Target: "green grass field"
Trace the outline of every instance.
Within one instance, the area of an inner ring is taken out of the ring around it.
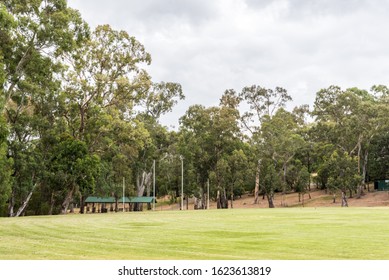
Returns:
[[[76,259],[110,259],[114,260],[125,259],[242,259],[363,259],[389,259],[389,208],[284,208],[282,209],[236,209],[230,210],[145,212],[29,217],[0,219],[0,259]]]

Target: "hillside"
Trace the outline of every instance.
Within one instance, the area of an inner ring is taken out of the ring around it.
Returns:
[[[333,195],[327,194],[322,190],[317,190],[315,189],[311,191],[311,200],[307,193],[304,197],[304,204],[300,201],[297,193],[286,194],[283,198],[281,193],[276,193],[274,201],[276,208],[283,207],[341,207],[341,198],[339,194],[336,197],[335,203],[333,203]],[[349,207],[378,207],[389,206],[389,192],[385,191],[377,191],[367,192],[367,190],[362,198],[358,199],[354,197],[348,199]],[[233,204],[233,208],[268,208],[268,203],[266,197],[263,201],[261,196],[258,204],[253,204],[254,198],[252,195],[243,195],[242,197],[234,200]],[[165,204],[157,206],[156,210],[179,210],[179,203],[169,205]],[[216,209],[216,203],[211,200],[210,205],[210,209]],[[189,210],[193,210],[193,201],[189,200]],[[159,199],[160,203],[167,199]]]

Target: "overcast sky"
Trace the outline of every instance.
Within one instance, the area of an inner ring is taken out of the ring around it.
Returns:
[[[226,89],[232,88],[239,92],[243,87],[255,84],[268,88],[279,86],[286,88],[293,99],[293,105],[307,104],[312,105],[317,91],[332,85],[338,85],[344,88],[356,86],[367,90],[374,84],[389,84],[389,0],[197,0],[68,0],[69,6],[79,10],[84,18],[92,28],[100,24],[110,24],[113,28],[126,31],[141,42],[152,57],[152,64],[147,69],[155,82],[164,81],[178,82],[182,85],[186,99],[180,102],[173,111],[162,119],[163,124],[178,127],[178,119],[183,115],[190,105],[197,104],[208,106],[218,105],[220,97]]]

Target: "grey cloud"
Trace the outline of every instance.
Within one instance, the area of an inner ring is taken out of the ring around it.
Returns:
[[[288,3],[288,12],[284,15],[288,17],[288,18],[301,19],[301,17],[326,16],[343,16],[354,12],[358,10],[362,10],[374,8],[375,9],[382,9],[382,7],[388,6],[388,0],[330,0],[274,0],[268,1],[246,0],[245,1],[249,8],[259,9],[263,9],[275,3]]]
[[[264,8],[268,6],[273,2],[277,0],[266,1],[268,0],[244,0],[247,5],[251,8],[263,9]]]
[[[343,15],[354,12],[356,10],[364,9],[366,5],[367,7],[373,1],[369,0],[341,0],[343,1],[335,0],[326,0],[328,1],[314,0],[309,1],[303,0],[289,0],[290,12],[292,16],[317,15]]]
[[[140,17],[146,18],[161,17],[170,17],[170,16],[183,18],[187,19],[193,23],[197,23],[211,19],[217,12],[216,6],[209,1],[205,0],[196,1],[186,0],[168,0],[162,1],[146,0],[148,1],[143,1],[142,5],[138,5],[139,9],[136,10],[136,14]]]
[[[270,1],[244,0],[144,0],[140,1],[130,0],[97,1],[89,0],[69,0],[69,5],[80,9],[85,19],[93,25],[107,23],[118,29],[124,29],[143,43],[152,56],[153,62],[148,70],[155,81],[172,81],[181,83],[187,97],[185,101],[179,103],[172,113],[168,115],[166,123],[176,123],[190,105],[201,104],[208,106],[216,104],[225,89],[230,88],[240,91],[246,85],[257,84],[271,88],[282,86],[288,90],[297,104],[312,102],[317,91],[334,83],[344,88],[354,86],[368,89],[373,84],[388,84],[389,60],[389,39],[387,35],[389,0],[274,0]]]
[[[74,4],[82,10],[88,9],[90,13],[103,14],[103,17],[93,19],[95,25],[100,24],[105,24],[104,20],[108,19],[110,24],[119,25],[124,22],[128,22],[126,24],[137,28],[141,27],[148,31],[167,27],[178,23],[182,24],[187,23],[196,26],[204,23],[215,18],[218,14],[217,3],[213,1],[201,0],[194,1],[190,0],[166,0],[162,1],[148,0],[116,0],[112,1],[98,0],[70,0],[69,3]]]

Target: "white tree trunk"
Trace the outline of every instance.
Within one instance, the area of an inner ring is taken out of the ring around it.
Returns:
[[[11,196],[9,200],[8,211],[8,216],[10,217],[14,217],[14,212],[15,196],[14,189],[12,189],[12,191]]]
[[[347,197],[345,192],[343,190],[342,192],[342,207],[348,207]]]
[[[257,170],[255,182],[254,199],[254,204],[258,204],[259,200],[259,178],[260,174],[261,160],[258,160]]]
[[[357,198],[361,198],[364,194],[365,184],[366,175],[367,171],[368,155],[368,151],[366,151],[364,155],[364,159],[362,167],[362,175],[361,182],[358,188],[357,197]]]
[[[75,187],[73,186],[71,190],[68,193],[63,203],[62,204],[61,210],[61,214],[67,214],[67,211],[70,203],[73,197],[73,195]]]
[[[152,181],[152,172],[149,172],[143,171],[141,176],[138,173],[137,180],[137,196],[139,197],[143,196],[146,188],[150,188]],[[142,205],[143,204],[135,203],[134,207],[134,211],[141,211],[142,209]]]
[[[137,178],[137,196],[139,196],[139,197],[144,195],[144,192],[146,188],[150,188],[151,184],[152,173],[150,172],[143,171],[141,176],[138,175]]]
[[[27,206],[32,196],[34,190],[36,186],[36,184],[35,184],[30,192],[26,198],[23,203],[19,208],[15,215],[14,216],[14,217],[18,217],[23,213]]]

